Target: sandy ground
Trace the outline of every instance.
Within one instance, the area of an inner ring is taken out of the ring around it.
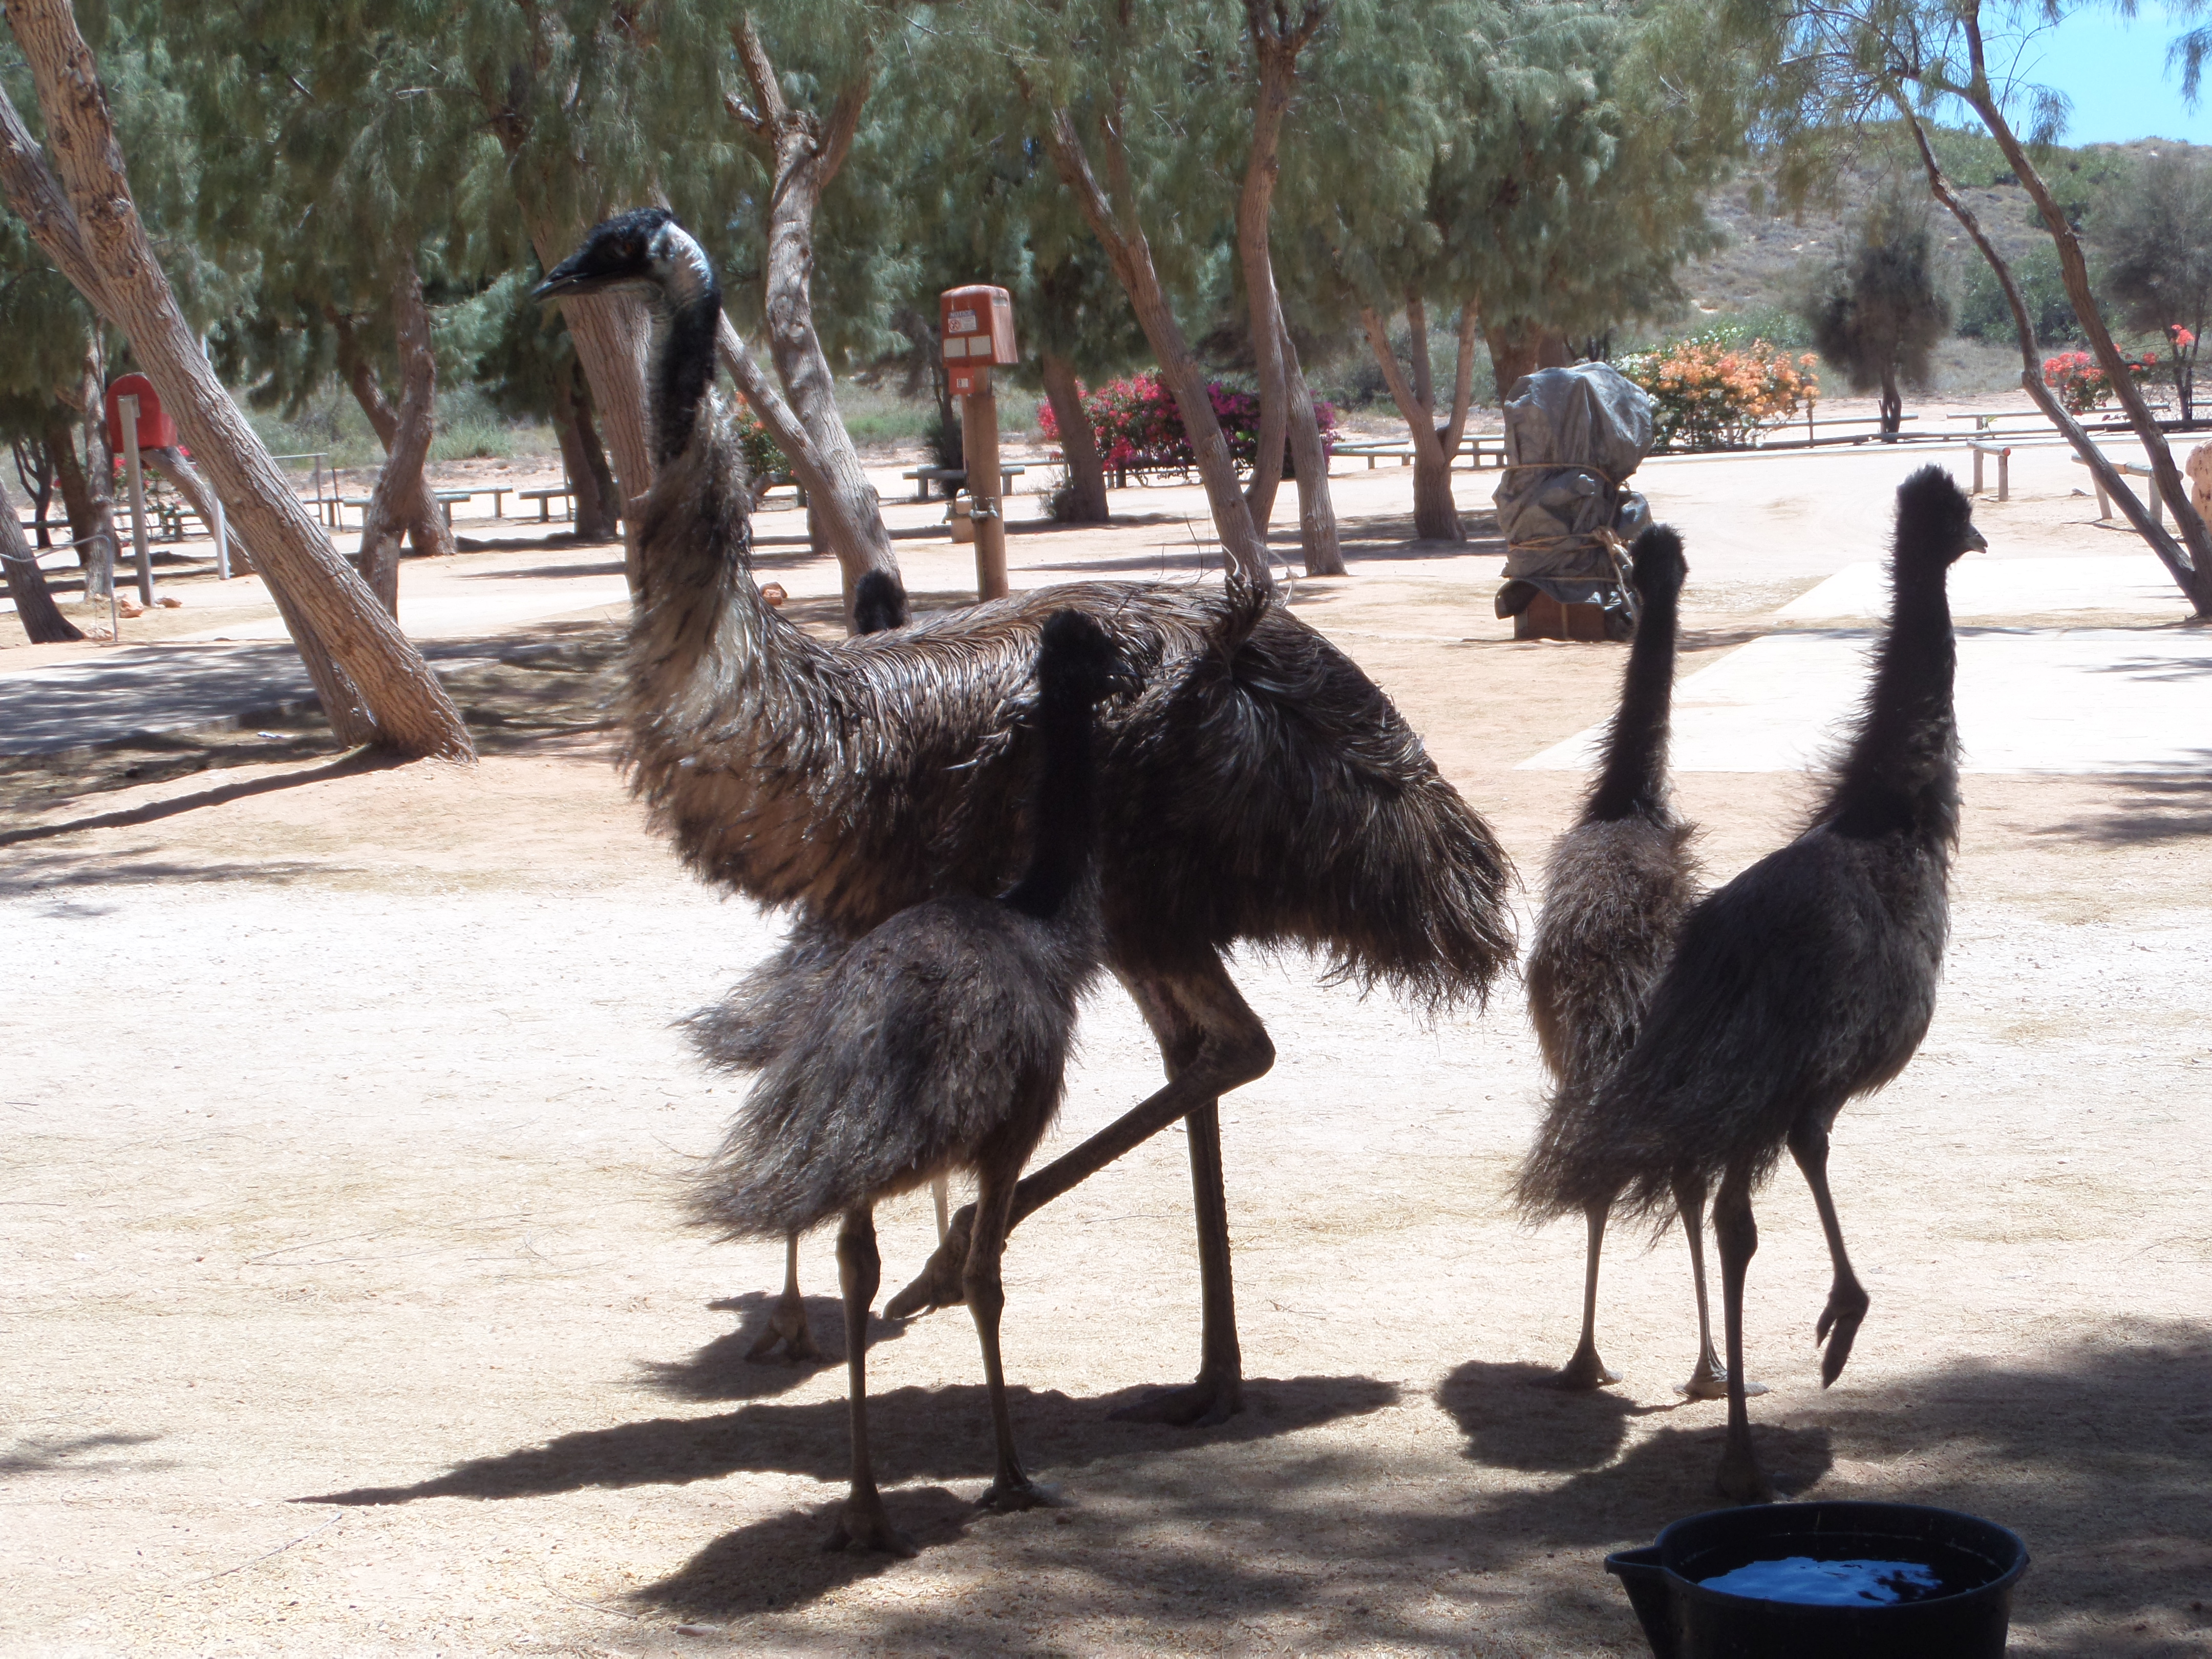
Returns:
[[[669,1029],[764,949],[774,925],[689,883],[623,798],[592,724],[611,624],[540,618],[455,672],[488,757],[474,771],[336,763],[309,722],[8,770],[0,896],[5,936],[0,1496],[0,1648],[37,1653],[1297,1652],[1640,1653],[1640,1637],[1601,1558],[1710,1503],[1722,1411],[1677,1401],[1695,1332],[1680,1244],[1620,1239],[1607,1263],[1600,1336],[1625,1385],[1589,1398],[1533,1386],[1572,1344],[1580,1230],[1519,1228],[1503,1192],[1537,1115],[1541,1076],[1517,988],[1436,1024],[1318,984],[1301,959],[1237,964],[1281,1058],[1224,1107],[1249,1411],[1215,1431],[1109,1424],[1107,1411],[1194,1365],[1197,1292],[1182,1137],[1169,1133],[1024,1225],[1007,1255],[1006,1352],[1024,1449],[1066,1508],[977,1518],[991,1451],[971,1328],[957,1309],[878,1333],[872,1355],[879,1467],[915,1561],[820,1554],[843,1463],[843,1370],[744,1364],[781,1251],[711,1244],[679,1226],[674,1185],[734,1104]],[[1946,1503],[2014,1526],[2035,1555],[2014,1606],[2023,1653],[2212,1653],[2212,1226],[2208,1226],[2212,789],[2202,771],[1970,776],[1948,977],[1932,1032],[1901,1080],[1843,1115],[1832,1169],[1873,1310],[1844,1378],[1823,1393],[1811,1335],[1827,1272],[1813,1209],[1793,1176],[1767,1191],[1747,1310],[1761,1450],[1792,1492]],[[1575,806],[1578,775],[1522,765],[1605,714],[1620,663],[1611,648],[1512,643],[1490,611],[1496,552],[1402,547],[1406,486],[1386,470],[1342,480],[1355,576],[1298,586],[1293,602],[1376,676],[1529,873]],[[1690,537],[1686,673],[1790,625],[1774,611],[1879,547],[1896,456],[1653,465],[1644,486]],[[1682,775],[1717,876],[1784,838],[1808,786],[1788,768]],[[2135,556],[2063,475],[2015,460],[2014,501],[1980,510],[2000,556]],[[1095,1000],[1059,1137],[1080,1136],[1154,1086],[1158,1065],[1124,999]],[[1166,489],[1157,523],[1014,538],[1018,582],[1088,563],[1177,573],[1199,562]],[[925,1198],[883,1214],[888,1289],[934,1242]],[[916,592],[957,595],[967,551],[915,538],[900,546]],[[802,614],[826,610],[830,573],[774,545],[766,556]],[[828,1238],[804,1253],[818,1332],[836,1350]],[[2096,626],[2192,641],[2172,603]]]

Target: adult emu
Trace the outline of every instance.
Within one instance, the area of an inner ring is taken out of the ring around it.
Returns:
[[[695,1192],[699,1218],[729,1237],[790,1236],[841,1215],[838,1253],[844,1302],[851,1431],[851,1486],[829,1546],[855,1544],[908,1555],[912,1547],[891,1528],[872,1478],[867,1434],[865,1358],[868,1319],[880,1274],[872,1212],[875,1203],[957,1168],[976,1173],[979,1199],[963,1270],[964,1297],[978,1330],[996,1440],[996,1477],[978,1504],[995,1510],[1030,1509],[1041,1500],[1014,1448],[998,1340],[1004,1297],[999,1268],[1019,1175],[1060,1105],[1078,1000],[1099,969],[1103,949],[1090,869],[1096,822],[1091,708],[1127,676],[1103,629],[1083,613],[1066,610],[1044,623],[1036,670],[1042,755],[1030,815],[1034,840],[1027,872],[999,901],[945,896],[902,910],[846,951],[765,1069]]]
[[[1169,1083],[1121,1119],[1020,1184],[1014,1223],[1177,1118],[1188,1123],[1203,1291],[1203,1357],[1197,1382],[1134,1407],[1132,1414],[1171,1422],[1220,1421],[1242,1404],[1220,1155],[1217,1097],[1269,1069],[1273,1044],[1226,974],[1219,951],[1237,940],[1318,949],[1343,978],[1389,984],[1431,1005],[1482,995],[1514,954],[1504,895],[1510,866],[1489,829],[1446,783],[1390,702],[1343,655],[1278,605],[1267,608],[1232,663],[1193,674],[1234,605],[1224,594],[1157,584],[1075,584],[931,617],[915,626],[824,643],[763,604],[748,568],[750,538],[742,462],[710,396],[720,293],[703,252],[664,211],[641,209],[601,225],[537,290],[541,299],[623,286],[642,289],[656,317],[648,388],[659,469],[637,526],[643,570],[621,708],[632,785],[698,875],[770,905],[797,906],[805,928],[852,940],[921,899],[1002,890],[1021,834],[1021,785],[1034,743],[1029,670],[1044,619],[1070,608],[1096,618],[1146,688],[1101,718],[1099,879],[1108,964],[1133,995],[1164,1055]],[[969,1206],[895,1312],[959,1301]]]
[[[1707,896],[1688,914],[1633,1048],[1598,1093],[1587,1133],[1561,1145],[1547,1183],[1554,1214],[1619,1199],[1632,1212],[1659,1216],[1685,1190],[1700,1197],[1718,1181],[1713,1217],[1723,1273],[1729,1413],[1720,1488],[1730,1498],[1763,1502],[1773,1491],[1753,1452],[1742,1382],[1742,1294],[1758,1237],[1750,1195],[1787,1146],[1812,1189],[1832,1258],[1834,1282],[1817,1325],[1825,1387],[1841,1373],[1869,1302],[1850,1265],[1826,1173],[1830,1128],[1846,1100],[1893,1079],[1916,1051],[1930,1019],[1948,929],[1947,875],[1957,835],[1959,798],[1953,695],[1955,650],[1945,586],[1949,566],[1968,549],[1985,547],[1964,495],[1939,467],[1916,471],[1898,490],[1891,617],[1854,735],[1808,830]]]
[[[1699,869],[1691,845],[1695,829],[1674,809],[1667,774],[1667,750],[1678,630],[1678,599],[1687,569],[1680,538],[1670,527],[1655,525],[1639,535],[1631,551],[1639,611],[1617,712],[1607,739],[1602,764],[1577,823],[1555,842],[1547,865],[1545,895],[1525,975],[1530,1008],[1541,1052],[1555,1085],[1547,1115],[1516,1184],[1521,1206],[1540,1215],[1560,1209],[1556,1190],[1581,1141],[1604,1130],[1591,1121],[1595,1097],[1607,1076],[1632,1047],[1653,988],[1672,952],[1681,920],[1700,893]],[[1611,1202],[1592,1200],[1584,1206],[1589,1242],[1579,1346],[1555,1380],[1565,1389],[1591,1390],[1620,1380],[1602,1363],[1594,1338],[1601,1248]],[[1726,1388],[1711,1334],[1701,1232],[1702,1197],[1686,1189],[1677,1196],[1691,1255],[1699,1324],[1700,1357],[1684,1392],[1695,1399],[1718,1398]]]

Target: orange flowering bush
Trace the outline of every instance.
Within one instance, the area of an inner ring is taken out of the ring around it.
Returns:
[[[2089,414],[2112,397],[2112,388],[2100,362],[2088,352],[2070,350],[2045,360],[2042,371],[2045,381],[2057,394],[2063,408],[2077,416]],[[2140,385],[2153,378],[2161,367],[2155,353],[2143,352],[2124,360],[2133,379]],[[2177,356],[2182,343],[2177,338]]]
[[[1763,427],[1785,421],[1818,399],[1817,359],[1813,354],[1795,355],[1756,338],[1744,342],[1715,331],[1620,360],[1616,368],[1654,398],[1655,443],[1660,451],[1746,447]]]

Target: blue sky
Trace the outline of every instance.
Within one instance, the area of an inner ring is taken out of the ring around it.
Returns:
[[[2204,91],[2194,110],[2184,106],[2178,75],[2166,72],[2164,58],[2168,42],[2185,28],[2156,3],[2145,3],[2136,19],[2127,22],[2103,7],[2077,6],[2062,24],[2039,33],[2027,44],[2020,59],[2021,79],[2057,88],[2070,96],[2074,106],[2062,140],[2069,143],[2122,143],[2154,137],[2212,144],[2212,66],[2208,66]]]

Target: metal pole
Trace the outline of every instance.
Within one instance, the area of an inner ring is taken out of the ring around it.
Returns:
[[[142,606],[150,609],[154,604],[153,580],[149,546],[145,526],[143,476],[137,433],[139,403],[133,394],[118,399],[125,450],[127,485],[132,517],[139,591]]]
[[[1001,493],[1002,483],[998,420],[988,368],[977,371],[980,392],[963,397],[963,450],[975,529],[979,600],[1006,598],[1009,592]]]
[[[232,574],[228,542],[225,509],[220,497],[210,491],[215,514],[214,531],[216,544],[217,573],[219,580],[228,580]]]

